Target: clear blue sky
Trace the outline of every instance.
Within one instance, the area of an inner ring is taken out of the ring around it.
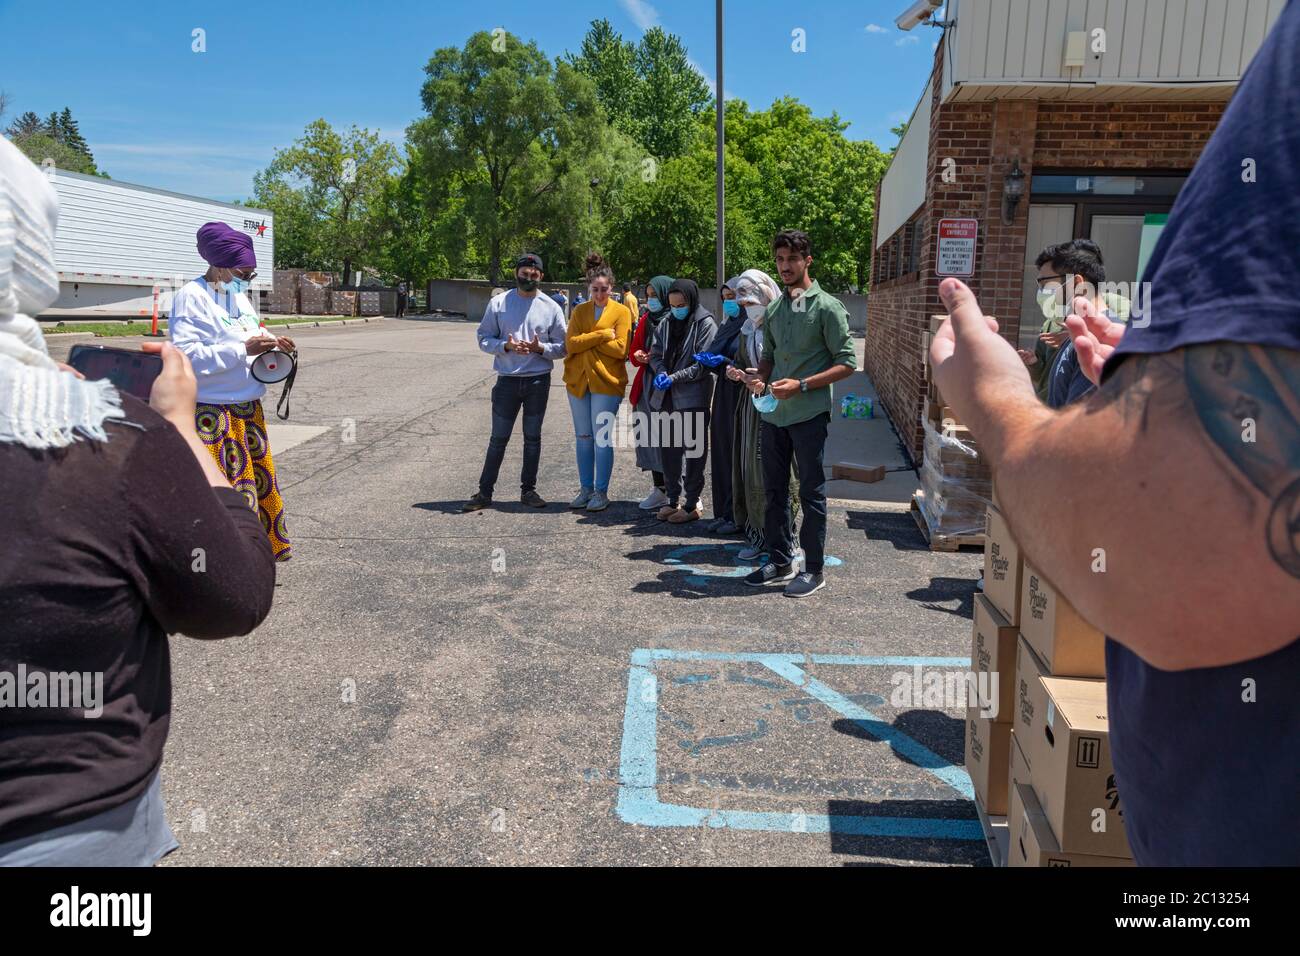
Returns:
[[[232,5],[136,0],[121,3],[0,0],[0,88],[11,101],[3,125],[28,109],[42,116],[69,106],[103,169],[117,179],[223,200],[248,197],[254,172],[268,165],[275,148],[289,145],[310,121],[321,116],[337,127],[365,126],[401,143],[406,126],[420,114],[419,94],[425,63],[436,48],[461,45],[476,30],[500,27],[535,42],[551,57],[577,49],[590,20],[605,17],[630,40],[655,23],[682,37],[692,58],[711,79],[714,69],[713,4],[699,0],[633,0],[463,3],[456,0],[271,2]],[[902,35],[892,24],[909,0],[811,0],[803,5],[771,0],[730,0],[726,3],[725,92],[761,109],[782,95],[794,95],[822,116],[834,111],[851,123],[849,135],[892,147],[890,128],[911,114],[930,69],[938,30],[924,26]],[[206,30],[207,53],[193,53],[191,30]],[[791,52],[792,30],[806,30],[807,52]]]

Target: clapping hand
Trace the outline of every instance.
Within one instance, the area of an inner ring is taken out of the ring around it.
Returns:
[[[1074,310],[1065,320],[1074,342],[1081,370],[1090,381],[1099,386],[1104,365],[1122,338],[1126,327],[1123,323],[1113,322],[1104,316],[1091,301],[1084,297],[1077,297],[1074,301]]]

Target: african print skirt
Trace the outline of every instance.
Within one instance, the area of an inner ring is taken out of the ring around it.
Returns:
[[[258,514],[278,562],[291,558],[291,547],[287,534],[283,501],[280,494],[268,439],[262,403],[258,399],[248,402],[224,405],[199,403],[196,407],[196,421],[198,434],[234,488],[244,494],[250,505]]]

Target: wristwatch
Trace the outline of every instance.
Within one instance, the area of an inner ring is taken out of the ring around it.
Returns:
[[[808,384],[806,379],[801,379],[799,383],[800,391],[805,394],[808,390]]]

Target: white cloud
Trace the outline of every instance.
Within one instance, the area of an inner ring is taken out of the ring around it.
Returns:
[[[915,34],[907,34],[895,41],[895,46],[900,47],[921,42],[920,41],[920,37]]]
[[[659,14],[655,7],[644,0],[620,0],[620,4],[636,24],[638,28],[644,32],[659,24]]]
[[[865,32],[871,34],[886,34],[890,32],[889,30],[876,24],[872,23],[867,25],[865,28]]]

